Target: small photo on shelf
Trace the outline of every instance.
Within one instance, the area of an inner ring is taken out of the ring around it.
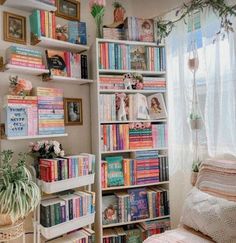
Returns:
[[[167,118],[167,111],[165,105],[164,99],[162,94],[158,93],[147,97],[148,103],[148,107],[149,111],[150,119],[163,119]]]
[[[78,125],[83,125],[83,120],[82,103],[82,99],[76,98],[64,98],[64,102],[65,118],[65,125],[69,126]]]

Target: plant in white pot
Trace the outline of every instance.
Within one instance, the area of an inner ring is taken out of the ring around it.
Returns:
[[[195,162],[194,160],[192,166],[191,183],[194,187],[195,186],[197,179],[199,170],[201,163],[201,162],[198,158]]]
[[[201,129],[203,125],[203,121],[200,115],[199,115],[192,113],[190,115],[190,125],[192,130],[197,130]]]
[[[26,160],[26,154],[19,154],[18,160],[16,164],[12,166],[13,155],[13,151],[9,150],[1,152],[0,181],[0,225],[5,225],[12,224],[21,219],[23,219],[31,212],[35,210],[40,201],[41,197],[40,190],[37,185],[33,182],[32,177],[30,173],[25,164]]]

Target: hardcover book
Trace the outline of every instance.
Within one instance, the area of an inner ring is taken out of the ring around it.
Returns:
[[[138,229],[129,229],[131,230],[127,230],[125,231],[126,235],[126,243],[142,243],[141,231]]]
[[[76,44],[86,45],[87,43],[86,23],[84,22],[73,21],[69,21],[68,26],[69,43],[70,42]]]
[[[159,93],[152,95],[147,97],[148,105],[149,112],[151,120],[152,119],[162,119],[167,118],[167,113],[164,100],[163,95]]]
[[[133,221],[143,219],[145,219],[149,217],[148,201],[147,196],[147,192],[145,188],[140,188],[136,189],[129,189],[128,192],[130,196],[131,217],[132,222]]]
[[[152,19],[137,19],[139,34],[139,41],[148,42],[153,42],[154,40],[154,23]]]
[[[107,161],[108,167],[108,187],[119,186],[125,185],[124,184],[123,166],[123,158],[122,156],[119,156],[115,157],[106,157],[105,160]]]
[[[137,46],[133,45],[132,47],[131,45],[130,51],[131,69],[136,70],[145,70],[147,69],[146,58],[146,50],[144,46]]]
[[[46,56],[49,70],[50,70],[52,75],[59,76],[67,76],[66,62],[64,52],[62,51],[46,50]]]
[[[102,201],[103,201],[102,210],[102,219],[103,225],[111,224],[113,223],[117,223],[118,221],[118,219],[117,214],[118,216],[117,210],[118,206],[117,205],[117,197],[114,195],[105,195],[107,196],[103,196]]]

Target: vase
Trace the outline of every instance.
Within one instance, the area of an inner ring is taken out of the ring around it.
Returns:
[[[192,186],[195,186],[196,182],[197,182],[198,172],[192,172],[191,177],[191,182]]]
[[[98,14],[95,18],[96,28],[96,37],[99,38],[103,38],[103,17],[99,15]]]
[[[194,119],[190,120],[191,129],[194,130],[198,130],[202,128],[203,123],[201,118],[197,119]]]

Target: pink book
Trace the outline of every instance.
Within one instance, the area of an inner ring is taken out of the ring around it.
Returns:
[[[27,63],[16,61],[9,61],[9,64],[16,65],[16,66],[29,67],[41,69],[45,69],[45,65],[39,64],[33,64]]]

